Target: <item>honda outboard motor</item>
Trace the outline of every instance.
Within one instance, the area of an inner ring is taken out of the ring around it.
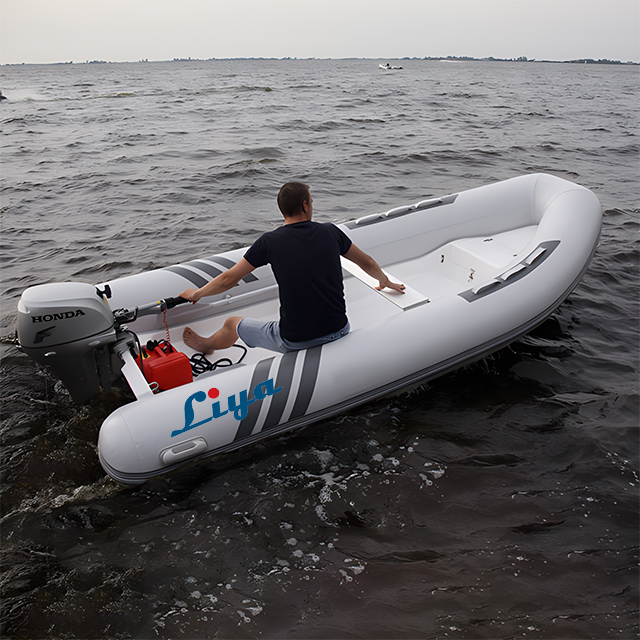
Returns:
[[[113,354],[109,346],[117,341],[117,323],[105,297],[109,293],[99,291],[95,286],[81,283],[56,283],[31,287],[24,292],[18,305],[18,339],[22,350],[40,364],[50,366],[54,375],[61,379],[76,403],[84,403],[99,393],[102,389],[109,390],[113,381],[118,377],[123,364],[121,359]]]

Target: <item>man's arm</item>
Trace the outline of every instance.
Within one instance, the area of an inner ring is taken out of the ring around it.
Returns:
[[[376,261],[370,256],[360,249],[353,243],[344,257],[353,262],[369,275],[379,281],[379,285],[376,289],[390,288],[400,293],[404,293],[405,285],[396,283],[390,281]]]
[[[229,269],[215,277],[208,283],[199,289],[188,289],[181,293],[180,297],[195,303],[203,297],[215,295],[226,291],[232,288],[244,277],[255,269],[245,258],[241,258],[239,262]]]

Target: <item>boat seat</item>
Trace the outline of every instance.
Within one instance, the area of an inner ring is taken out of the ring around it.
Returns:
[[[384,290],[380,291],[375,288],[378,286],[378,281],[369,275],[353,262],[345,258],[341,257],[342,268],[371,288],[379,294],[400,308],[406,310],[429,302],[431,301],[418,291],[405,284],[404,294],[391,290]],[[383,270],[383,271],[391,281],[402,283],[402,280]]]
[[[466,238],[454,241],[450,245],[450,259],[461,266],[468,267],[479,262],[489,267],[499,269],[510,263],[527,245],[533,237],[537,229],[536,225],[532,225],[490,236]]]
[[[451,243],[450,248],[451,250],[450,259],[455,263],[465,267],[476,265],[479,262],[491,267],[499,268],[510,262],[518,253],[498,240],[491,238],[467,238]]]

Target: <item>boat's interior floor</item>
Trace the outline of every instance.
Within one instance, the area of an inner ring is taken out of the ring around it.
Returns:
[[[443,298],[457,294],[492,278],[505,269],[522,259],[525,250],[535,234],[537,226],[529,226],[489,236],[458,239],[424,255],[384,266],[385,271],[394,279],[410,288],[417,307],[422,297],[424,303],[433,303]],[[370,286],[352,275],[345,273],[345,300],[352,333],[373,322],[382,322],[392,316],[401,313],[411,313],[411,308],[405,311],[390,299],[403,294],[393,294],[385,297]],[[187,323],[193,330],[202,335],[210,335],[219,329],[228,315],[239,315],[258,319],[273,320],[278,318],[279,304],[275,288],[274,294],[267,299],[230,312],[218,308],[209,316]],[[184,324],[170,326],[171,342],[175,348],[191,356],[195,352],[185,345],[182,339]],[[274,354],[266,349],[249,349],[243,361],[249,365]],[[241,354],[238,349],[228,349],[209,356],[210,362],[227,356],[235,363]],[[165,336],[164,325],[156,330],[138,334],[143,345],[149,339],[163,339]]]

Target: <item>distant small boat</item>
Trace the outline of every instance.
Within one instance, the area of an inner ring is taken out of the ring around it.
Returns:
[[[2,91],[0,91],[0,101],[5,100],[8,98],[2,94]]]
[[[403,68],[402,66],[392,66],[388,64],[390,63],[387,63],[383,64],[379,64],[379,69],[388,70],[399,70]]]

